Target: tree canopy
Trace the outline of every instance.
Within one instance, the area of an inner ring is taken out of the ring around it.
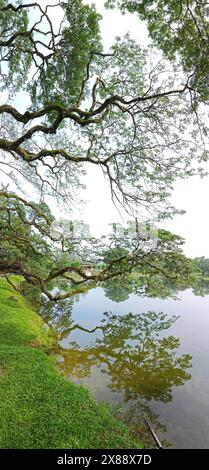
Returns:
[[[137,11],[141,19],[146,20],[153,43],[145,49],[128,35],[116,39],[109,51],[104,51],[100,31],[100,17],[94,5],[88,5],[81,0],[31,2],[0,0],[0,51],[2,99],[0,105],[0,172],[3,177],[0,194],[0,270],[1,274],[18,273],[34,286],[38,286],[49,298],[57,300],[113,279],[128,276],[134,271],[140,271],[147,283],[160,281],[155,277],[182,279],[192,275],[193,265],[183,254],[181,237],[160,230],[154,247],[139,231],[134,234],[125,229],[120,237],[114,232],[98,241],[91,237],[85,224],[81,225],[79,237],[56,235],[53,229],[54,220],[45,198],[50,195],[57,198],[69,206],[82,185],[82,176],[89,165],[100,167],[109,182],[112,198],[115,204],[124,206],[132,216],[137,207],[157,212],[160,218],[168,217],[177,212],[170,204],[169,199],[175,180],[196,174],[204,175],[204,163],[208,158],[207,89],[208,39],[207,24],[208,8],[206,2],[184,1],[115,1],[123,10]],[[67,292],[52,293],[52,282],[59,279],[64,280],[70,288]],[[34,200],[29,202],[22,192],[27,181],[32,189]],[[100,263],[100,269],[94,269],[89,275],[81,264],[87,261],[93,264]]]
[[[106,4],[111,8],[120,7],[123,12],[128,11],[132,13],[137,12],[141,20],[146,20],[151,39],[160,47],[168,58],[172,60],[177,57],[180,61],[185,71],[191,74],[191,81],[196,102],[201,101],[208,101],[209,96],[207,83],[209,70],[209,61],[208,57],[209,47],[208,41],[209,35],[209,28],[208,24],[209,12],[209,4],[206,0],[117,0],[107,0]]]

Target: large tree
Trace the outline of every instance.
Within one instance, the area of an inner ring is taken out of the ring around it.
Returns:
[[[194,73],[171,54],[164,55],[152,47],[144,49],[129,37],[118,38],[110,51],[103,51],[99,29],[99,17],[94,6],[88,6],[81,0],[60,1],[47,5],[43,2],[26,3],[19,0],[10,3],[5,0],[0,0],[1,50],[1,87],[5,101],[0,105],[1,127],[0,149],[1,153],[0,171],[5,180],[1,190],[1,251],[0,270],[3,274],[14,273],[22,274],[29,282],[40,287],[50,298],[58,299],[116,277],[125,275],[140,268],[146,275],[179,276],[179,272],[186,275],[191,272],[191,266],[182,253],[177,237],[161,232],[154,248],[145,244],[140,233],[134,238],[128,231],[118,243],[117,234],[102,243],[86,236],[86,231],[82,228],[84,246],[69,236],[67,241],[61,236],[57,237],[51,229],[53,218],[44,201],[45,196],[50,194],[62,199],[69,204],[80,185],[80,178],[88,164],[100,166],[109,181],[112,197],[115,203],[124,205],[128,211],[133,213],[136,207],[157,211],[162,218],[176,212],[169,204],[169,196],[176,178],[203,172],[202,164],[207,158],[207,125],[205,104],[198,112],[197,99],[200,94],[199,79],[194,79]],[[70,263],[70,253],[79,250],[79,259],[89,258],[91,262],[105,261],[107,266],[88,275],[81,266]],[[50,285],[53,279],[64,278],[75,286],[67,293],[51,294]],[[33,185],[39,196],[39,204],[28,201],[20,194],[20,186],[26,181]],[[107,256],[107,250],[125,250],[116,257]],[[202,10],[196,15],[208,12]]]

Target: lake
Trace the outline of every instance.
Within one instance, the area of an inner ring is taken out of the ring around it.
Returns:
[[[123,301],[123,295],[109,298],[103,288],[99,287],[83,295],[79,295],[72,301],[50,304],[41,311],[44,319],[52,324],[58,330],[60,339],[59,346],[56,350],[60,359],[60,366],[70,380],[86,386],[97,400],[107,402],[117,408],[119,414],[125,415],[128,422],[133,423],[140,433],[144,417],[148,419],[161,441],[172,448],[209,448],[209,296],[194,295],[192,288],[178,293],[178,300],[143,297],[131,294]]]

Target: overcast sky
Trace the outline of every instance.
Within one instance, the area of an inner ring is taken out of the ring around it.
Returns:
[[[202,179],[198,177],[193,177],[185,181],[178,181],[175,186],[172,198],[172,202],[175,207],[186,210],[186,214],[181,216],[176,216],[172,221],[166,222],[163,226],[185,238],[185,254],[192,257],[199,256],[204,256],[209,257],[209,223],[207,211],[209,200],[209,177]],[[86,195],[88,202],[83,213],[83,218],[93,226],[96,233],[104,231],[108,223],[115,220],[121,221],[119,215],[114,208],[110,198],[108,186],[98,168],[89,168],[86,180],[87,186],[87,190]],[[103,17],[101,24],[101,28],[104,45],[106,50],[110,47],[114,40],[115,36],[124,34],[128,31],[135,40],[146,45],[147,41],[147,36],[146,25],[141,23],[136,15],[127,14],[123,16],[117,11],[108,11],[103,8],[103,0],[96,0],[95,3],[98,11],[102,13]],[[86,0],[86,4],[93,2]]]

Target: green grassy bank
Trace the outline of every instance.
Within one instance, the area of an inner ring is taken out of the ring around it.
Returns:
[[[95,402],[86,389],[71,383],[60,373],[56,365],[55,357],[46,355],[52,345],[52,336],[38,315],[28,307],[24,298],[11,287],[4,279],[0,276],[0,415],[1,419],[0,432],[0,448],[61,448],[65,449],[78,448],[141,448],[141,443],[132,438],[128,428],[114,417],[106,406]]]

